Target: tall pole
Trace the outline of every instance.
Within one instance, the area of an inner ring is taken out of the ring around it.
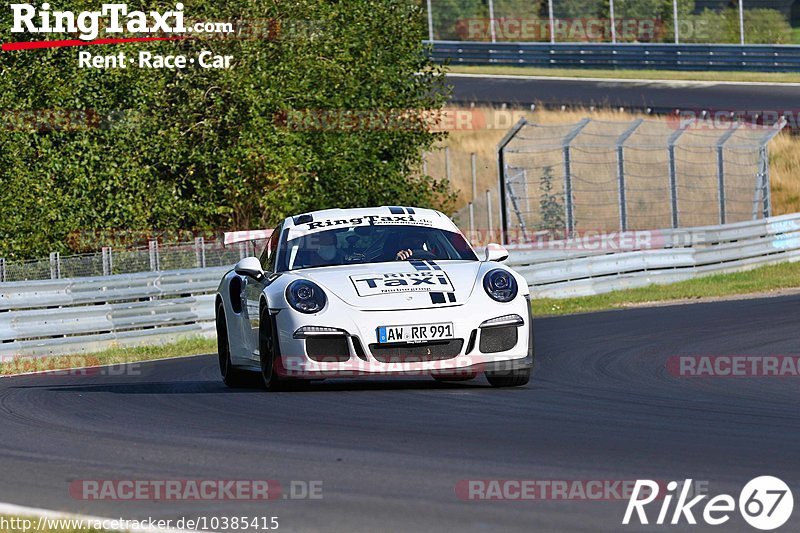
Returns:
[[[450,156],[449,147],[444,147],[445,165],[445,175],[448,182],[448,186],[452,191],[452,181],[450,161]]]
[[[610,20],[612,39],[612,43],[616,43],[616,36],[615,19],[614,0],[610,0]]]
[[[476,153],[471,153],[471,166],[472,188],[472,202],[476,201],[477,189],[477,160],[476,162],[477,157]]]
[[[679,30],[678,7],[678,0],[673,0],[673,13],[674,35],[674,40],[675,44],[679,44]]]
[[[488,4],[489,4],[490,31],[491,37],[491,42],[496,43],[495,19],[494,12],[494,5],[493,0],[489,0]]]
[[[492,210],[491,195],[491,191],[487,188],[486,193],[487,213],[488,231],[491,240],[493,233],[493,223]],[[504,240],[501,235],[501,241]]]
[[[743,10],[743,0],[739,0],[738,4],[739,12],[740,34],[740,44],[743,45],[745,44],[744,19]]]
[[[432,13],[432,0],[427,0],[427,9],[428,29],[429,41],[433,42],[434,40],[433,18]]]
[[[549,27],[550,39],[550,43],[553,44],[555,43],[554,20],[553,0],[548,0]]]

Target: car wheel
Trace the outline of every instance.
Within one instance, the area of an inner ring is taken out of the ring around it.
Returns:
[[[216,327],[218,350],[219,366],[222,379],[226,386],[233,388],[238,388],[247,386],[249,376],[246,372],[236,368],[232,365],[224,307],[221,302],[217,308],[216,319]]]
[[[503,371],[493,372],[487,371],[486,376],[489,383],[494,387],[515,387],[524,385],[528,383],[530,379],[531,371],[530,367],[508,371]]]
[[[279,353],[275,330],[272,319],[267,308],[261,309],[259,324],[259,349],[261,368],[262,385],[269,391],[279,390],[284,384],[276,371],[276,363]]]

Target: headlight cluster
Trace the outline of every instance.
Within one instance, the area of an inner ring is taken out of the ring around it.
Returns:
[[[483,279],[483,286],[488,295],[493,299],[499,302],[510,302],[517,296],[518,290],[518,286],[516,281],[512,274],[503,269],[494,269],[486,273]]]
[[[325,307],[326,301],[326,296],[322,289],[311,281],[303,280],[296,280],[288,285],[286,291],[286,297],[287,301],[291,307],[300,312],[309,314],[319,312]]]

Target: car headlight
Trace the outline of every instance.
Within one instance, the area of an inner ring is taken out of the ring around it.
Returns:
[[[493,269],[486,274],[483,279],[483,286],[488,295],[493,299],[499,302],[510,302],[517,296],[518,290],[518,285],[513,275],[504,269]]]
[[[287,301],[291,307],[300,312],[309,314],[319,312],[324,308],[327,299],[325,293],[319,286],[312,282],[307,280],[296,280],[288,285],[286,291],[286,297]]]

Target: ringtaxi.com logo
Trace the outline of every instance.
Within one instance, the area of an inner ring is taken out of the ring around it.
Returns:
[[[630,498],[622,521],[622,525],[629,525],[634,517],[634,511],[639,524],[648,525],[652,516],[648,517],[645,507],[657,499],[661,500],[661,506],[654,524],[660,525],[669,524],[673,525],[682,524],[697,525],[696,512],[705,524],[715,526],[725,524],[737,509],[745,521],[754,528],[765,531],[777,529],[785,524],[791,516],[793,509],[793,495],[787,484],[780,479],[772,476],[760,476],[749,481],[741,491],[737,500],[733,495],[721,494],[713,497],[706,501],[704,506],[699,504],[709,495],[701,494],[691,497],[692,479],[685,480],[682,485],[675,481],[668,482],[665,492],[660,491],[658,482],[651,480],[637,480]],[[670,509],[676,496],[677,498],[674,508]]]

